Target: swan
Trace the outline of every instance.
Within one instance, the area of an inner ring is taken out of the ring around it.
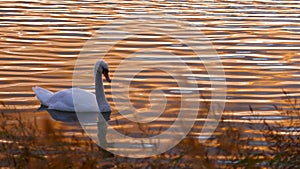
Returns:
[[[95,85],[95,94],[85,90],[78,88],[72,88],[59,91],[54,93],[44,88],[36,86],[32,88],[36,96],[42,105],[48,108],[48,109],[71,112],[95,112],[100,113],[107,112],[111,113],[111,108],[105,96],[102,78],[101,74],[103,74],[107,81],[111,82],[109,75],[108,76],[109,71],[108,64],[104,60],[100,60],[96,62],[94,67]],[[76,100],[72,99],[76,96]],[[76,102],[74,105],[74,100]]]

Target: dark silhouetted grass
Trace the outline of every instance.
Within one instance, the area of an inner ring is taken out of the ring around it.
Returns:
[[[43,120],[43,126],[38,126],[35,121],[27,120],[20,115],[1,114],[0,121],[0,166],[11,168],[119,168],[144,168],[148,169],[187,168],[201,169],[226,168],[300,168],[300,112],[297,101],[286,94],[287,98],[286,103],[280,108],[274,106],[277,111],[281,112],[280,116],[286,117],[286,120],[279,120],[276,122],[268,120],[260,119],[256,112],[250,107],[253,115],[257,117],[255,120],[247,122],[231,122],[221,121],[213,137],[201,145],[197,139],[189,138],[183,139],[177,146],[165,153],[148,158],[136,159],[114,156],[107,152],[101,149],[82,132],[82,136],[65,136],[63,132],[58,128],[53,126],[49,120]]]

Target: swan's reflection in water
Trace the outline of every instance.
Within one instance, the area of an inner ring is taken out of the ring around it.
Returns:
[[[79,122],[77,116],[75,112],[67,112],[55,110],[46,109],[52,118],[53,119],[56,121],[67,123],[75,123],[73,122],[77,123]]]
[[[98,114],[97,129],[98,144],[101,145],[102,148],[106,149],[107,147],[107,141],[106,137],[107,133],[107,121],[111,120],[110,119],[111,112],[103,112]]]
[[[98,146],[99,144],[102,148],[106,149],[108,144],[107,143],[106,134],[107,136],[107,121],[111,119],[110,118],[111,112],[104,112],[100,113],[90,112],[85,112],[79,113],[73,112],[69,112],[54,110],[49,109],[45,108],[40,108],[39,111],[46,110],[55,121],[57,121],[65,123],[80,123],[84,130],[94,130],[96,126],[97,134],[97,139],[92,139],[94,140],[98,140]]]

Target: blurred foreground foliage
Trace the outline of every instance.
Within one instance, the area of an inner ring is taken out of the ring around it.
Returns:
[[[251,109],[254,119],[248,122],[240,123],[228,122],[223,117],[215,133],[215,135],[204,143],[200,143],[197,139],[190,137],[182,140],[178,145],[167,152],[156,156],[141,159],[137,159],[115,156],[100,148],[82,132],[80,136],[76,135],[65,135],[62,129],[53,126],[49,120],[44,120],[41,126],[36,124],[36,120],[28,120],[28,118],[23,118],[20,113],[15,115],[1,113],[0,122],[0,166],[10,168],[79,168],[83,169],[88,168],[144,168],[148,169],[187,168],[203,169],[224,168],[300,168],[300,112],[295,100],[288,98],[284,108],[274,107],[286,119],[278,122],[270,121],[261,118]]]

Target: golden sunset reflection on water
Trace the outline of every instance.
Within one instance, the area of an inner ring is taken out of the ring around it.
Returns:
[[[285,90],[291,98],[298,99],[300,95],[300,51],[300,2],[296,1],[259,0],[245,1],[212,0],[202,1],[108,1],[76,1],[72,0],[64,1],[32,1],[11,1],[1,0],[0,5],[0,99],[6,106],[0,105],[0,109],[6,112],[12,113],[16,111],[41,118],[47,118],[53,120],[54,125],[61,126],[65,125],[74,129],[74,133],[78,132],[78,126],[70,126],[62,122],[56,121],[45,111],[36,111],[40,106],[32,90],[32,86],[40,86],[53,91],[57,91],[72,87],[72,82],[74,66],[79,55],[87,41],[94,36],[102,26],[110,24],[119,19],[129,19],[147,14],[162,16],[171,15],[181,20],[186,21],[201,29],[202,33],[212,44],[223,64],[227,87],[226,104],[222,119],[225,123],[239,124],[244,123],[261,125],[264,119],[271,123],[281,123],[287,125],[289,120],[286,115],[276,109],[274,105],[287,110],[292,109],[286,100]],[[196,81],[198,88],[189,88],[181,91],[176,83],[176,79],[169,74],[158,69],[147,69],[137,74],[130,84],[130,103],[141,113],[146,112],[150,108],[149,101],[149,96],[154,89],[162,90],[165,94],[168,103],[160,117],[151,123],[141,125],[130,121],[120,114],[115,107],[112,97],[112,93],[109,82],[104,83],[107,98],[113,110],[110,123],[112,128],[136,137],[146,133],[142,130],[149,130],[152,135],[158,134],[168,129],[177,117],[180,107],[181,92],[191,93],[199,92],[201,96],[195,101],[200,101],[200,106],[195,124],[188,137],[197,138],[207,115],[207,105],[203,102],[221,102],[211,99],[211,92],[217,89],[211,87],[211,78],[221,78],[213,75],[209,76],[203,63],[188,46],[193,45],[201,45],[201,40],[195,41],[191,44],[183,44],[178,40],[166,35],[148,30],[135,37],[129,37],[115,44],[104,57],[110,67],[111,78],[117,82],[128,81],[130,73],[134,71],[136,67],[129,67],[122,72],[123,78],[114,79],[114,73],[120,63],[128,56],[137,56],[146,60],[154,65],[157,63],[176,64],[171,53],[182,58],[190,68],[194,75],[184,73],[184,76]],[[193,32],[182,32],[178,31],[177,34],[183,37],[193,38]],[[87,90],[94,91],[93,83],[87,82],[85,85]],[[174,31],[170,23],[162,26],[170,32]],[[247,132],[251,135],[257,135],[257,130],[249,128]],[[151,52],[147,48],[160,50]],[[210,59],[203,54],[202,59]],[[257,147],[264,149],[263,143]],[[256,120],[253,115],[262,117]],[[88,130],[97,130],[90,126]],[[265,141],[260,137],[256,138],[260,141]],[[297,103],[294,108],[300,108]],[[120,36],[116,34],[112,38]],[[93,55],[98,56],[96,51]]]

